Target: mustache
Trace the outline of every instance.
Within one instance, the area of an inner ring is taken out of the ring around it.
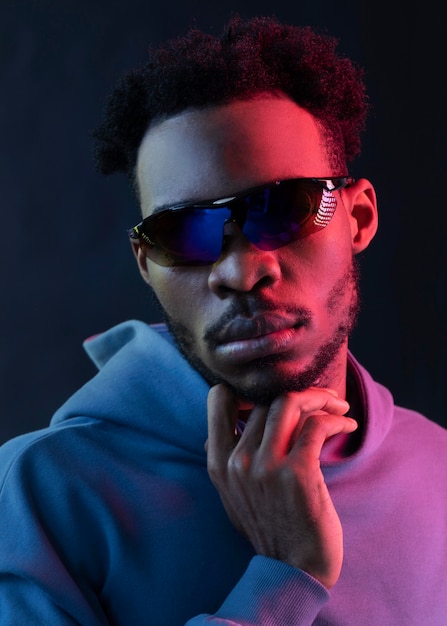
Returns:
[[[289,305],[277,305],[265,302],[259,302],[248,305],[245,303],[233,302],[230,308],[224,312],[220,318],[205,330],[203,338],[209,349],[215,349],[228,329],[236,320],[248,322],[253,321],[253,325],[257,325],[262,332],[262,322],[263,316],[269,315],[278,318],[284,317],[288,319],[293,319],[295,325],[306,325],[311,321],[312,317],[311,311],[304,307],[298,307]]]

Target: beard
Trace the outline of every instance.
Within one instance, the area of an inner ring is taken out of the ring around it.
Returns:
[[[360,306],[359,293],[360,271],[357,259],[353,257],[351,265],[345,275],[335,283],[328,296],[326,303],[326,309],[330,315],[339,317],[339,321],[330,339],[319,345],[308,366],[297,368],[286,376],[276,371],[274,366],[284,360],[284,354],[277,354],[258,359],[251,364],[260,370],[268,370],[268,384],[232,384],[212,371],[199,357],[194,349],[193,339],[187,327],[167,314],[154,294],[158,306],[165,322],[173,337],[180,352],[193,368],[197,370],[211,386],[222,382],[228,385],[240,399],[256,404],[269,405],[276,397],[291,391],[302,391],[311,387],[331,387],[331,369],[357,322]],[[304,318],[312,316],[305,308],[300,311]],[[346,304],[346,294],[351,293],[348,304]],[[213,335],[208,330],[207,335]]]

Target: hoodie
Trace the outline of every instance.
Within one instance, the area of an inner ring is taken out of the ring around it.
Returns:
[[[395,406],[390,392],[378,383],[349,355],[349,371],[362,403],[366,422],[358,451],[342,461],[323,464],[325,478],[344,530],[344,560],[340,579],[330,592],[305,572],[278,561],[254,553],[250,544],[233,528],[208,477],[204,444],[207,437],[206,401],[209,385],[183,358],[163,326],[153,327],[133,319],[87,341],[84,347],[100,371],[57,411],[47,428],[12,439],[0,448],[0,625],[5,626],[41,625],[200,626],[204,624],[256,626],[316,625],[445,626],[447,622],[447,431],[415,412]]]

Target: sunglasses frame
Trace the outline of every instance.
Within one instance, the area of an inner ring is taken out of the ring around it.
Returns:
[[[178,203],[149,216],[145,218],[136,225],[127,231],[129,238],[133,241],[139,241],[151,249],[157,248],[157,244],[151,240],[144,230],[149,225],[159,220],[161,216],[182,210],[189,209],[206,209],[210,210],[214,209],[227,208],[231,210],[231,205],[245,197],[250,195],[259,193],[278,186],[282,184],[297,181],[307,184],[315,184],[322,190],[329,192],[333,192],[341,189],[354,183],[355,179],[347,175],[343,176],[329,177],[296,178],[279,180],[266,184],[258,186],[227,196],[219,198],[195,202]],[[335,210],[335,207],[328,217],[324,216],[323,220],[312,231],[298,238],[304,238],[315,232],[324,228],[330,221]],[[212,262],[176,262],[174,261],[166,266],[207,265],[214,263]],[[156,263],[163,266],[164,265],[150,255],[148,256]],[[310,217],[302,223],[306,223],[317,212],[313,212],[308,216]],[[228,222],[237,221],[229,218]]]

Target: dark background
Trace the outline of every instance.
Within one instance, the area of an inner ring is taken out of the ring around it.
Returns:
[[[446,78],[445,27],[437,11],[426,3],[416,12],[407,7],[390,15],[386,4],[313,0],[308,2],[228,0],[214,4],[194,1],[152,3],[135,0],[117,3],[100,0],[0,0],[0,161],[1,261],[0,441],[47,424],[55,409],[95,372],[80,345],[85,338],[129,318],[157,321],[150,297],[136,269],[125,232],[139,217],[124,176],[102,177],[94,171],[89,133],[101,119],[104,100],[123,72],[143,63],[147,45],[184,32],[191,24],[217,34],[233,10],[245,16],[275,14],[280,20],[317,26],[340,38],[340,50],[364,65],[373,109],[361,158],[356,161],[353,174],[367,177],[377,186],[380,214],[379,234],[362,257],[363,310],[351,346],[358,359],[369,368],[374,377],[391,388],[398,403],[415,408],[447,427],[446,322],[447,318],[446,275]]]

